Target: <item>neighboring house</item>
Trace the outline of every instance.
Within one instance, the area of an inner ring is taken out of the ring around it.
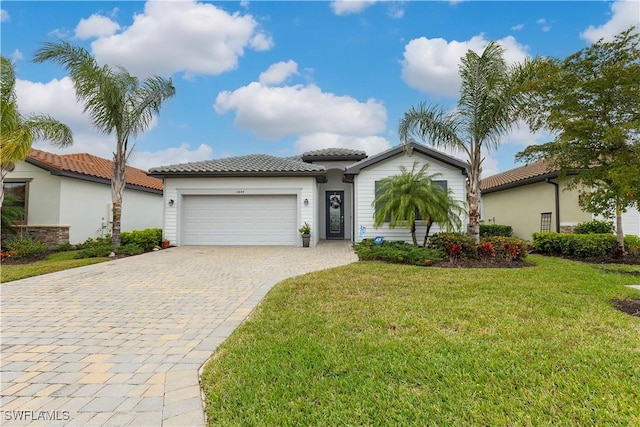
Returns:
[[[113,166],[112,161],[85,153],[60,155],[33,149],[24,161],[17,163],[12,171],[8,173],[4,183],[5,194],[12,194],[23,200],[23,204],[25,215],[20,228],[41,239],[51,246],[67,242],[74,244],[111,233],[111,193],[110,178]],[[123,196],[122,231],[147,228],[162,227],[163,204],[161,180],[147,176],[145,171],[127,165],[126,174],[126,184]]]
[[[368,158],[363,151],[338,148],[307,152],[298,157],[283,158],[267,155],[251,155],[151,168],[149,175],[164,179],[164,236],[174,245],[282,245],[301,246],[301,239],[297,229],[306,221],[311,225],[311,244],[316,245],[320,239],[343,239],[354,241],[379,236],[392,240],[410,240],[409,230],[399,227],[390,231],[387,224],[375,230],[373,214],[376,182],[383,178],[398,174],[401,165],[411,168],[414,161],[430,164],[429,173],[441,173],[441,184],[452,190],[456,199],[465,201],[465,163],[425,146],[412,142],[405,147],[399,146]],[[419,223],[418,232],[424,233],[424,227]]]
[[[525,239],[531,239],[532,233],[544,231],[559,232],[571,232],[578,223],[591,220],[595,217],[579,207],[579,189],[566,189],[577,172],[571,172],[561,179],[557,170],[550,167],[548,162],[539,161],[482,179],[481,181],[482,201],[482,218],[485,223],[493,223],[512,226],[515,236]],[[623,215],[623,230],[625,234],[640,235],[640,216],[634,208]]]

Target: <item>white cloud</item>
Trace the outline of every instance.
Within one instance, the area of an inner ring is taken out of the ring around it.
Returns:
[[[300,153],[326,148],[347,148],[366,151],[365,152],[370,156],[391,148],[391,143],[383,137],[376,136],[362,137],[355,137],[324,133],[316,133],[314,134],[306,135],[299,138],[295,143],[296,151]]]
[[[188,74],[204,74],[217,75],[237,68],[238,58],[244,55],[245,49],[249,48],[261,51],[271,48],[273,44],[271,37],[261,31],[257,22],[251,15],[231,14],[211,4],[197,2],[192,0],[166,2],[162,1],[148,1],[145,5],[144,12],[134,16],[133,24],[117,34],[99,38],[91,44],[94,56],[101,63],[124,65],[133,75],[146,76],[153,74],[168,75],[182,71]]]
[[[299,75],[298,68],[297,70],[298,65],[294,60],[290,60],[286,62],[279,62],[271,65],[267,70],[260,74],[259,78],[259,82],[264,85],[270,85],[279,84],[285,81],[289,76],[294,75]]]
[[[330,2],[330,6],[334,14],[341,16],[351,14],[356,14],[361,12],[365,9],[371,6],[377,2],[377,0],[365,0],[361,1],[357,0],[338,0]]]
[[[164,166],[174,164],[208,160],[212,158],[213,154],[213,148],[205,144],[201,144],[196,148],[192,150],[189,144],[183,143],[178,147],[173,147],[153,152],[151,151],[134,151],[129,163],[130,164],[141,169],[148,170],[153,167]]]
[[[553,138],[552,134],[546,131],[541,131],[534,133],[531,132],[525,122],[521,121],[514,125],[510,133],[503,138],[503,143],[526,147],[532,145],[537,145],[551,141]]]
[[[0,22],[4,23],[10,21],[10,14],[4,9],[0,9]]]
[[[67,29],[63,28],[56,28],[48,33],[48,36],[58,39],[64,39],[68,37],[69,36],[69,32]]]
[[[11,55],[11,58],[13,62],[18,61],[24,59],[24,56],[20,50],[16,49]]]
[[[120,25],[116,22],[107,17],[98,14],[94,14],[87,18],[81,19],[75,29],[75,37],[83,40],[96,37],[103,37],[113,35],[120,29]]]
[[[402,5],[402,3],[393,2],[389,2],[388,5],[388,15],[392,18],[396,19],[400,19],[404,17],[405,10],[404,9]]]
[[[537,24],[542,25],[546,24],[546,19],[542,18],[541,18],[536,21]]]
[[[509,28],[513,31],[519,31],[523,29],[525,25],[521,23],[522,24],[518,24],[511,27]]]
[[[455,97],[459,94],[460,80],[458,72],[462,57],[470,50],[480,54],[489,42],[481,33],[467,41],[450,41],[440,38],[429,39],[425,37],[412,40],[405,46],[404,57],[402,63],[402,78],[409,86],[428,93],[439,96]],[[507,63],[511,64],[523,61],[527,56],[527,47],[518,43],[514,37],[508,36],[497,41],[505,50],[504,56]]]
[[[611,4],[611,15],[609,20],[604,24],[597,27],[593,26],[589,26],[585,31],[580,34],[580,37],[592,43],[594,43],[601,39],[606,41],[610,41],[619,33],[634,25],[640,26],[640,2],[637,0],[629,1],[618,1]]]
[[[340,96],[323,92],[316,85],[279,87],[268,87],[256,82],[232,91],[218,93],[214,108],[219,115],[234,110],[236,127],[251,132],[261,138],[275,139],[293,135],[307,135],[322,132],[353,136],[370,136],[384,131],[387,117],[384,105],[379,101],[372,99],[362,102],[348,96]]]

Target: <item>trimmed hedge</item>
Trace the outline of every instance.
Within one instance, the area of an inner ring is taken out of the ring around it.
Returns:
[[[452,248],[456,248],[460,245],[460,251],[454,256],[461,258],[478,258],[478,249],[474,239],[470,235],[462,233],[436,233],[429,238],[429,247],[433,248],[446,254],[450,254]]]
[[[533,233],[533,245],[536,251],[543,254],[552,255],[561,255],[581,257],[589,257],[610,256],[615,255],[618,249],[616,236],[612,234],[575,234],[553,233]]]
[[[138,230],[134,230],[130,232],[121,232],[121,245],[126,246],[134,244],[146,251],[151,251],[154,247],[159,246],[160,242],[162,239],[162,230],[159,228],[148,228],[150,229]]]
[[[383,261],[391,263],[398,263],[422,266],[429,265],[444,258],[443,254],[439,251],[429,248],[422,248],[403,242],[383,241],[382,244],[377,244],[371,239],[366,239],[353,245],[354,250],[361,261]]]
[[[574,234],[613,234],[615,231],[615,227],[613,223],[609,221],[602,221],[595,219],[594,220],[577,224],[574,230]]]
[[[497,236],[510,237],[513,235],[513,231],[512,227],[508,225],[490,224],[480,224],[480,237],[492,237]]]
[[[636,256],[640,256],[640,237],[633,235],[628,235],[624,237],[625,244],[625,248],[629,255]]]
[[[528,243],[521,239],[513,237],[496,236],[483,239],[481,239],[480,250],[482,255],[482,248],[487,248],[486,244],[492,245],[496,258],[500,258],[512,260],[523,260],[528,254]]]

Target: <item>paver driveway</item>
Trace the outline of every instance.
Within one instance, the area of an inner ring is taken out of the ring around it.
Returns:
[[[312,271],[346,264],[357,260],[347,242],[323,242],[315,248],[275,247],[181,247],[8,283],[1,285],[2,333],[1,400],[0,407],[2,425],[139,425],[143,426],[204,425],[204,418],[199,386],[198,370],[222,341],[245,319],[273,285],[282,279]]]

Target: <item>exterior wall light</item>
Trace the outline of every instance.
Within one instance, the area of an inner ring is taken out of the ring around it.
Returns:
[[[309,201],[308,198],[305,198],[303,202],[305,206],[308,206],[309,205]]]
[[[175,202],[174,199],[170,199],[168,203],[169,206],[174,206]]]

